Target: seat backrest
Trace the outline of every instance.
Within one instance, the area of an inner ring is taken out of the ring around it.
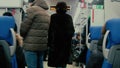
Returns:
[[[105,59],[103,63],[102,68],[120,68],[120,57],[119,59],[120,55],[120,18],[115,18],[117,19],[111,19],[106,22],[106,34],[104,35],[103,46],[103,54]]]
[[[90,39],[93,40],[99,40],[101,37],[101,32],[102,26],[94,26],[90,27]]]
[[[13,17],[7,16],[0,16],[0,46],[2,51],[0,53],[2,56],[0,56],[0,59],[4,60],[0,63],[3,63],[3,65],[0,65],[4,68],[11,68],[11,56],[13,56],[15,52],[16,46],[11,46],[15,44],[15,41],[13,40],[17,40],[13,38],[15,38],[15,34],[13,29],[15,28],[15,21]],[[8,65],[7,66],[7,67],[4,66]],[[4,57],[3,59],[1,58]]]
[[[14,30],[15,25],[15,21],[13,17],[7,16],[0,16],[0,40],[6,40],[11,46],[13,43],[12,33],[10,32],[10,28],[13,28]]]
[[[112,19],[106,22],[106,30],[109,30],[110,31],[108,35],[107,44],[107,48],[110,49],[112,45],[115,45],[120,44],[120,31],[119,33],[120,29],[120,19]]]
[[[89,35],[90,39],[90,42],[91,40],[90,44],[87,44],[88,49],[86,59],[86,65],[88,61],[91,54],[91,51],[93,51],[97,49],[97,45],[98,41],[101,37],[101,32],[102,26],[91,26],[90,29],[90,37]],[[88,39],[87,38],[87,40],[88,40]]]
[[[16,48],[16,42],[15,33],[13,29],[15,28],[15,21],[14,17],[10,16],[0,16],[0,40],[5,40],[10,46],[10,52],[11,56],[13,56],[15,52]]]
[[[101,37],[101,31],[102,27],[100,26],[95,26],[93,27],[94,26],[90,27],[90,38],[91,42],[90,45],[90,49],[95,50],[93,49],[97,49],[97,45],[98,41]]]

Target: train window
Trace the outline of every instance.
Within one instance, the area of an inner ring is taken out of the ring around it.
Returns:
[[[23,6],[23,0],[0,0],[0,8],[22,8]]]

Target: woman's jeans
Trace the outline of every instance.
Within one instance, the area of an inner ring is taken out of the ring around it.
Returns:
[[[42,51],[24,51],[26,63],[27,63],[27,67],[30,68],[43,68],[43,58],[44,52]]]

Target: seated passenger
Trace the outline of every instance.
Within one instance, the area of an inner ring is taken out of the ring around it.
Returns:
[[[76,40],[75,38],[74,45],[73,54],[73,58],[75,61],[75,65],[78,66],[80,65],[82,68],[82,64],[80,63],[82,63],[80,58],[83,56],[80,57],[82,46],[80,46],[80,33],[77,33],[76,36]]]

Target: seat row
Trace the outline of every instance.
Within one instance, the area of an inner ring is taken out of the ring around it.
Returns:
[[[87,41],[91,40],[89,41],[91,42],[87,42],[88,52],[87,51],[86,61],[86,68],[88,67],[89,68],[91,67],[89,66],[94,66],[94,67],[97,66],[99,67],[95,67],[98,68],[120,68],[120,57],[119,59],[120,55],[120,19],[111,19],[107,21],[105,27],[106,32],[105,35],[102,35],[101,30],[102,30],[102,26],[91,26],[90,29],[90,33],[88,34]],[[99,44],[97,44],[101,41],[102,41],[100,46]],[[102,55],[103,57],[103,62],[102,59]],[[98,50],[100,49],[103,51]],[[101,64],[101,65],[98,64],[102,63]],[[100,47],[102,48],[99,48]],[[101,62],[98,62],[99,61]]]

